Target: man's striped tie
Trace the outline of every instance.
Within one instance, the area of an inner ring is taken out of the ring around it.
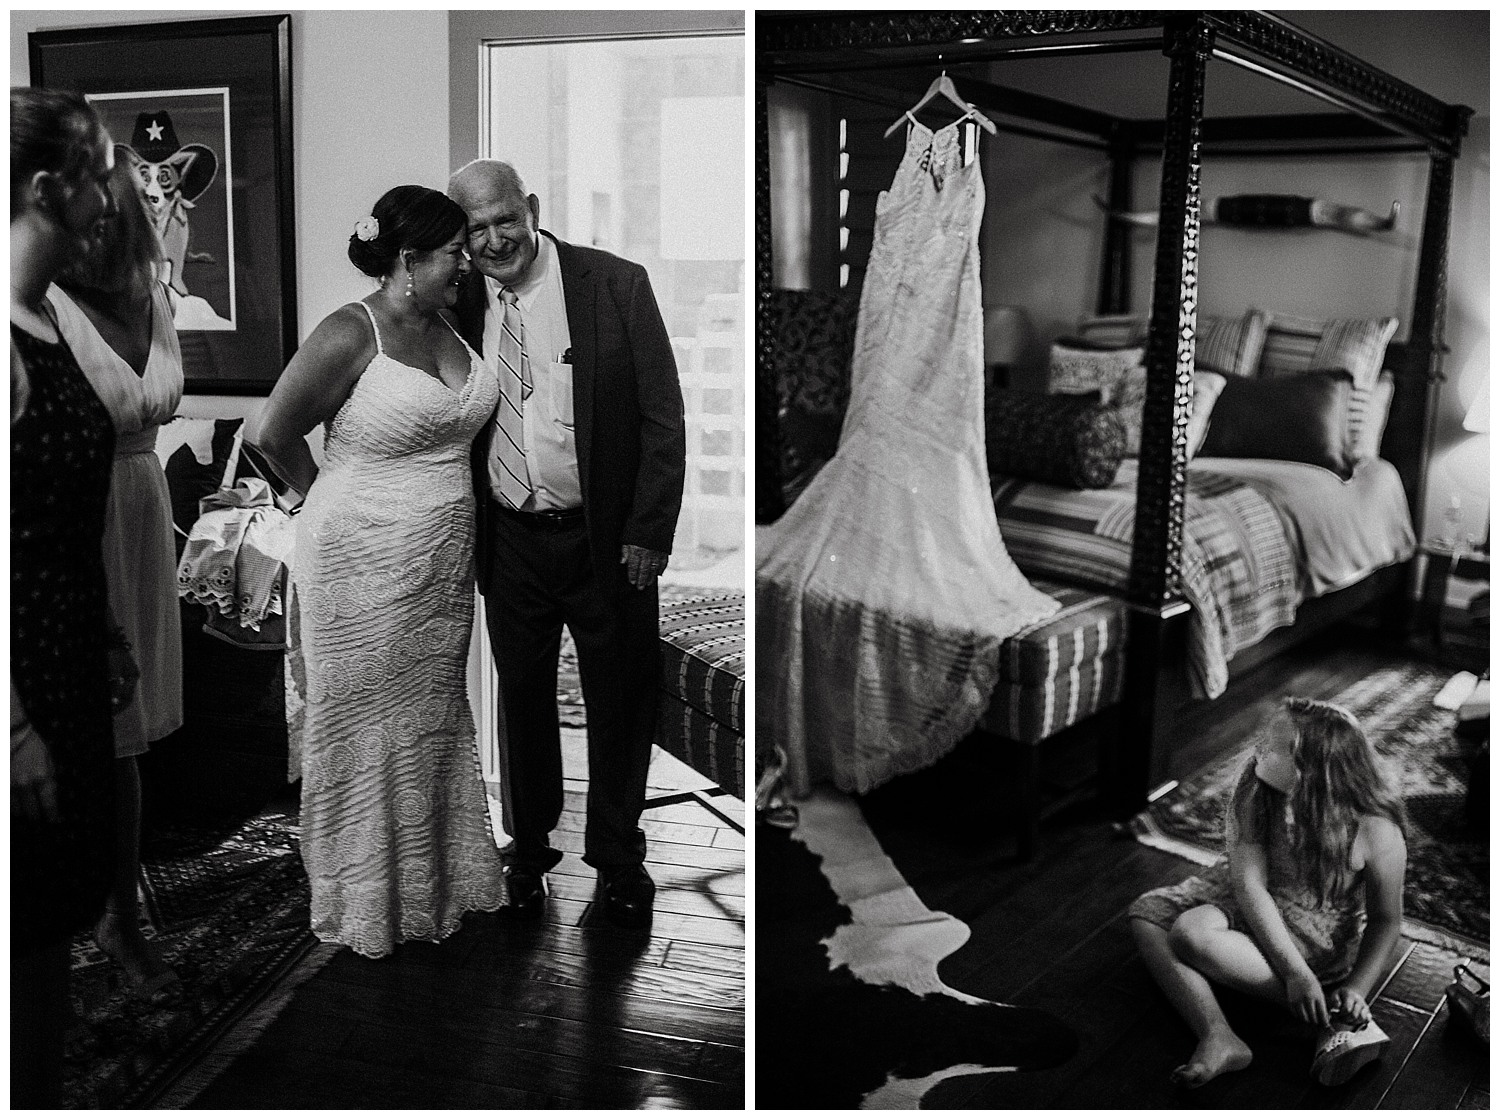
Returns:
[[[513,507],[520,509],[533,494],[524,448],[524,405],[534,389],[524,339],[524,327],[515,292],[507,287],[501,290],[502,320],[498,349],[501,400],[497,412],[495,432],[491,440],[491,457],[502,469],[491,472],[503,496]]]

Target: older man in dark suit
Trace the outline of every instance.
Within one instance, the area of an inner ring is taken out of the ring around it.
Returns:
[[[500,681],[503,804],[512,843],[505,854],[512,912],[539,914],[547,890],[545,874],[562,856],[548,838],[560,819],[563,795],[556,685],[561,628],[566,623],[577,645],[588,730],[589,785],[584,860],[597,870],[603,911],[616,924],[639,927],[650,922],[654,885],[644,868],[645,838],[639,826],[654,728],[660,672],[657,579],[668,561],[686,474],[683,402],[671,345],[644,268],[602,251],[570,245],[539,228],[539,204],[512,167],[499,161],[477,160],[453,174],[448,192],[469,214],[468,249],[476,270],[465,279],[456,309],[461,331],[472,347],[497,364],[503,395],[495,416],[476,441],[474,456],[479,528],[478,574]]]

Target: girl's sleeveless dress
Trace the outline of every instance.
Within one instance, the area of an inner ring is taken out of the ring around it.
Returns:
[[[1032,587],[1009,557],[999,531],[990,495],[983,425],[983,341],[977,233],[985,202],[978,161],[963,167],[959,141],[961,119],[934,133],[914,123],[892,185],[878,200],[874,241],[858,313],[850,399],[837,453],[782,519],[761,531],[756,563],[757,731],[763,745],[785,752],[787,787],[799,796],[821,780],[858,793],[936,761],[972,729],[986,708],[998,676],[998,646],[1013,633],[1057,611],[1057,602]]]
[[[11,813],[11,921],[13,958],[56,943],[92,924],[102,912],[114,865],[115,820],[114,761],[107,661],[108,605],[102,549],[114,440],[110,418],[65,342],[48,343],[12,326],[12,343],[27,373],[26,411],[11,425],[11,679],[29,721],[49,747],[56,779],[60,824],[37,824]]]
[[[293,777],[301,776],[302,855],[312,887],[312,930],[319,937],[379,958],[407,939],[441,940],[456,929],[465,911],[497,909],[503,901],[500,857],[490,827],[467,692],[467,669],[474,598],[474,515],[470,447],[497,404],[499,389],[494,369],[472,353],[468,380],[458,393],[423,370],[404,365],[385,354],[373,313],[362,303],[375,331],[377,352],[327,429],[322,468],[296,519],[297,539],[291,567],[294,601],[288,636],[288,716]]]
[[[164,470],[154,451],[159,426],[171,419],[180,402],[185,379],[171,308],[162,286],[155,286],[152,295],[152,340],[146,368],[140,376],[106,342],[80,307],[55,284],[49,291],[64,336],[114,423],[116,443],[104,542],[111,608],[131,643],[141,675],[134,702],[115,717],[115,750],[117,758],[143,754],[148,744],[177,730],[183,724],[181,629],[170,501]]]
[[[1354,966],[1366,919],[1362,875],[1353,875],[1340,893],[1322,905],[1300,871],[1290,844],[1290,820],[1285,820],[1282,827],[1273,829],[1267,847],[1267,886],[1297,948],[1319,980],[1326,984],[1345,978]],[[1169,931],[1180,914],[1202,905],[1213,905],[1226,914],[1231,927],[1249,934],[1249,928],[1234,896],[1227,853],[1207,871],[1173,886],[1158,888],[1137,898],[1128,911],[1131,918],[1142,918]],[[1241,837],[1234,806],[1246,789],[1246,783],[1258,781],[1249,766],[1226,803],[1226,848],[1233,848]]]

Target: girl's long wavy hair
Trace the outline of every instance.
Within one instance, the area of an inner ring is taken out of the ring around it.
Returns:
[[[1355,717],[1340,705],[1301,697],[1286,697],[1283,706],[1293,725],[1292,757],[1299,777],[1291,795],[1284,795],[1253,777],[1254,758],[1247,767],[1249,833],[1264,844],[1272,828],[1280,825],[1287,800],[1292,804],[1290,841],[1293,857],[1322,906],[1348,888],[1350,851],[1362,816],[1384,816],[1406,833],[1408,824],[1404,803],[1388,781],[1374,749]]]

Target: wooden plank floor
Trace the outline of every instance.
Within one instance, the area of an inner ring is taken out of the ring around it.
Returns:
[[[698,804],[686,803],[649,808],[642,825],[648,836],[648,867],[659,888],[651,930],[627,933],[606,924],[593,910],[594,872],[580,859],[586,782],[581,733],[565,733],[566,812],[554,842],[568,853],[549,879],[553,892],[541,921],[522,922],[475,913],[444,943],[406,943],[388,958],[370,961],[345,949],[305,984],[262,1036],[192,1102],[193,1108],[448,1108],[595,1107],[741,1108],[744,1100],[745,862],[743,836]],[[652,796],[710,784],[659,751],[650,777]],[[742,806],[732,798],[716,797],[715,805],[742,818]]]
[[[1082,806],[1061,814],[1044,828],[1042,854],[1029,866],[1016,862],[1002,791],[1008,781],[991,760],[964,756],[961,751],[931,770],[893,782],[861,800],[866,817],[901,872],[929,908],[954,914],[970,926],[971,938],[939,967],[944,982],[975,996],[1048,1010],[1076,1029],[1082,1042],[1077,1057],[1049,1071],[953,1077],[926,1094],[925,1108],[1488,1108],[1488,1056],[1460,1026],[1451,1029],[1442,991],[1461,956],[1403,940],[1401,960],[1372,1010],[1394,1041],[1385,1058],[1340,1089],[1321,1089],[1307,1077],[1311,1039],[1290,1017],[1242,998],[1226,1006],[1257,1055],[1250,1068],[1192,1093],[1174,1088],[1167,1076],[1193,1049],[1192,1037],[1155,988],[1135,950],[1124,909],[1139,893],[1193,874],[1196,865],[1122,837],[1097,807]],[[1368,674],[1410,656],[1403,650],[1349,627],[1279,659],[1238,683],[1190,738],[1177,745],[1178,773],[1187,773],[1235,748],[1288,693],[1327,697]],[[775,883],[759,882],[760,914],[775,911],[766,900]],[[774,1015],[761,1011],[760,1030],[775,1030]],[[776,964],[762,959],[757,966],[759,980]],[[764,998],[775,983],[758,984]]]

